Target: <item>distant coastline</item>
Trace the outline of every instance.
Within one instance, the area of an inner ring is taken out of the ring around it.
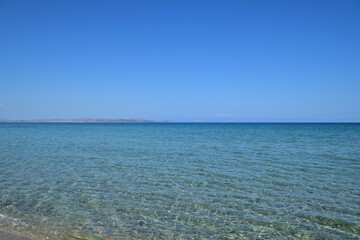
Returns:
[[[171,123],[171,121],[155,121],[143,119],[115,119],[95,118],[77,118],[73,119],[44,119],[24,120],[14,120],[0,119],[0,123]]]
[[[198,124],[212,124],[223,123],[254,124],[360,124],[360,122],[356,121],[307,121],[264,121],[236,121],[232,122],[212,121],[207,122],[197,121],[170,121],[166,120],[162,121],[156,121],[144,119],[118,119],[96,118],[85,118],[63,119],[43,119],[21,120],[9,120],[4,118],[0,118],[0,123],[175,123]]]

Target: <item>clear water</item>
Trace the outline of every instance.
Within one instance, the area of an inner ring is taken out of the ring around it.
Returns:
[[[35,239],[131,239],[360,239],[360,124],[0,124],[0,231],[18,232]]]

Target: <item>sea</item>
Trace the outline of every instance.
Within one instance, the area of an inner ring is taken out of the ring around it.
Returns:
[[[1,123],[0,128],[0,231],[34,239],[260,239],[360,239],[360,124],[352,123],[125,123],[118,124],[105,123]]]

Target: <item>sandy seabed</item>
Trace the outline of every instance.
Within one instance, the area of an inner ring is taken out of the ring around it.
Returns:
[[[0,232],[0,240],[31,240],[28,238],[20,237],[13,234],[2,232]]]

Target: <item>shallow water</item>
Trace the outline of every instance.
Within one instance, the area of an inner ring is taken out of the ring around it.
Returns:
[[[70,239],[74,238],[95,239],[253,239],[360,239],[360,124],[0,124],[0,230],[19,233],[35,239]]]

